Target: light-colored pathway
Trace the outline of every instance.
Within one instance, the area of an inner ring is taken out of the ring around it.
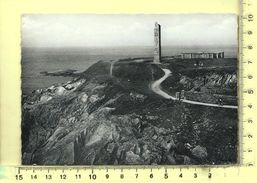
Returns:
[[[167,99],[176,100],[178,100],[184,103],[192,104],[195,105],[199,105],[212,107],[225,108],[236,109],[239,107],[237,106],[227,105],[223,105],[208,103],[206,103],[195,101],[183,99],[180,99],[180,100],[175,97],[172,96],[162,90],[161,91],[160,84],[170,76],[171,76],[171,71],[168,69],[161,69],[163,70],[165,74],[159,79],[153,82],[151,86],[152,91],[161,96]]]

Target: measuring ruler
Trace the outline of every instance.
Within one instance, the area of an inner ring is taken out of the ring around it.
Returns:
[[[257,85],[256,80],[257,75],[256,74],[256,60],[257,56],[256,54],[257,38],[256,33],[257,35],[256,22],[255,24],[256,19],[257,5],[255,0],[241,0],[240,12],[241,11],[239,19],[239,68],[239,79],[240,77],[239,86],[239,103],[240,107],[239,110],[239,114],[240,144],[240,163],[243,165],[254,166],[255,162],[256,147],[256,124],[257,120],[256,115],[256,109],[257,105],[256,100]]]
[[[190,182],[194,181],[201,182],[219,182],[223,181],[244,182],[252,176],[256,170],[256,142],[257,104],[256,97],[257,87],[257,79],[256,68],[257,56],[256,52],[257,42],[257,27],[256,20],[257,4],[256,0],[242,0],[240,3],[239,30],[239,64],[238,79],[239,115],[239,164],[232,166],[144,166],[64,166],[60,167],[44,166],[28,166],[6,167],[0,167],[0,182],[87,182],[173,182]]]

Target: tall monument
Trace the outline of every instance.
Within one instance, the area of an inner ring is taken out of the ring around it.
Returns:
[[[158,23],[158,22],[155,23],[154,34],[154,63],[160,63],[161,57],[161,27]]]

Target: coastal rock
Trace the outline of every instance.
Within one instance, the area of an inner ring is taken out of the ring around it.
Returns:
[[[65,147],[62,152],[60,157],[59,161],[64,162],[64,164],[69,165],[73,165],[74,163],[74,143],[72,142],[70,143],[65,145]]]
[[[208,153],[207,155],[207,149],[206,148],[199,145],[197,146],[196,147],[192,149],[192,155],[197,158],[202,159],[208,158],[207,157]]]
[[[23,153],[22,157],[23,161],[23,164],[28,165],[30,164],[33,154],[31,153],[25,153],[27,152]]]
[[[97,95],[91,95],[89,99],[90,102],[93,103],[99,100],[101,98]]]
[[[233,74],[229,81],[230,84],[236,84],[237,82],[237,78],[236,74]]]
[[[134,125],[138,125],[140,123],[140,119],[138,118],[136,118],[132,120],[132,122]]]
[[[141,149],[137,143],[134,148],[134,153],[140,155],[141,151]]]
[[[186,155],[190,155],[191,153],[190,149],[187,148],[184,143],[179,142],[179,143],[176,144],[175,151],[177,154]]]
[[[44,91],[42,89],[38,89],[34,92],[37,94],[40,94]]]
[[[98,126],[94,132],[94,133],[91,134],[89,139],[87,143],[87,146],[89,146],[93,144],[97,144],[98,142],[103,141],[109,142],[113,140],[116,141],[119,137],[119,135],[116,130],[114,125],[107,126],[106,124],[102,124]]]
[[[135,93],[130,93],[130,97],[131,97],[133,101],[142,102],[147,98],[146,96],[141,94]]]
[[[175,158],[170,154],[168,155],[167,155],[166,159],[167,157],[167,164],[174,165],[176,165],[177,164]]]
[[[157,116],[152,116],[148,115],[145,117],[149,120],[156,120],[160,118]]]
[[[85,103],[88,101],[88,95],[85,93],[83,93],[81,97],[81,101]]]
[[[51,93],[55,90],[55,86],[51,86],[47,88],[46,91],[51,92]]]
[[[114,149],[115,149],[116,145],[115,143],[109,143],[106,150],[108,151],[106,152],[113,153]]]
[[[167,151],[171,151],[170,150],[175,148],[176,146],[173,140],[171,139],[172,140],[165,141],[164,140],[161,144],[163,148]]]
[[[119,165],[134,164],[146,165],[169,164],[202,164],[215,158],[221,161],[213,163],[230,163],[235,161],[231,156],[231,149],[236,147],[231,140],[237,137],[230,136],[237,127],[233,120],[238,118],[236,113],[231,113],[225,118],[221,117],[228,111],[215,108],[188,105],[163,99],[149,92],[149,84],[152,80],[160,78],[163,74],[156,64],[147,64],[147,70],[145,64],[138,66],[136,73],[133,64],[115,63],[115,75],[109,78],[110,62],[101,61],[75,79],[65,84],[52,86],[24,99],[23,107],[22,140],[23,163],[45,165],[62,165],[66,164],[87,165],[98,165],[115,164]],[[178,74],[177,79],[169,81],[170,86],[179,81],[180,77],[184,77],[179,85],[182,89],[185,85],[203,87],[203,78],[196,76],[191,77]],[[233,76],[225,76],[230,78],[220,80],[220,73],[212,79],[207,77],[205,87],[208,92],[208,86],[233,82]],[[226,137],[223,142],[218,139],[221,135]],[[195,146],[200,143],[207,148]],[[206,148],[213,153],[208,156]],[[128,67],[133,71],[126,73]],[[211,142],[205,143],[207,138]],[[161,73],[152,73],[156,70]],[[222,119],[216,120],[216,116]],[[162,88],[166,87],[164,82]],[[222,159],[227,156],[226,161]],[[175,77],[169,77],[167,80]],[[127,82],[129,78],[131,82]]]
[[[143,134],[144,134],[151,138],[155,135],[155,131],[154,128],[150,127],[148,127],[144,129]]]
[[[195,91],[198,90],[204,91],[205,88],[207,87],[207,88],[215,86],[225,86],[229,88],[232,87],[234,87],[237,82],[236,78],[236,74],[224,74],[212,73],[213,72],[209,73],[204,76],[199,76],[193,79],[187,76],[181,76],[179,83],[187,90]],[[208,91],[207,89],[206,91]]]
[[[158,133],[161,135],[167,135],[169,132],[170,131],[164,128],[158,128]]]
[[[142,156],[144,160],[147,164],[150,163],[151,157],[151,153],[149,149],[148,151],[148,145],[144,144],[146,145],[143,145],[142,152]]]
[[[176,164],[182,165],[183,163],[184,165],[184,159],[185,155],[176,154],[175,157]]]
[[[65,94],[66,90],[64,87],[60,86],[58,86],[55,90],[55,94],[57,95],[61,95]]]
[[[75,123],[76,119],[75,117],[72,117],[68,119],[68,123]]]
[[[157,135],[153,135],[152,138],[153,139],[155,140],[159,137]]]
[[[71,84],[67,84],[65,87],[65,89],[70,90],[74,89],[74,86]]]
[[[68,82],[65,86],[64,85],[65,89],[70,90],[75,90],[76,89],[86,81],[85,79],[81,79],[75,82]]]
[[[184,156],[184,163],[182,164],[187,165],[191,164],[191,160],[188,156]]]
[[[127,164],[133,164],[134,165],[139,164],[139,166],[142,162],[140,156],[136,154],[133,153],[135,152],[129,151],[127,152],[126,153],[126,159],[125,160]]]
[[[40,98],[40,102],[43,103],[44,103],[52,99],[54,97],[47,95],[42,95]]]

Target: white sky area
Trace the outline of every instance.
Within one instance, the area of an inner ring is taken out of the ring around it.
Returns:
[[[135,15],[101,15],[87,14],[55,15],[57,14],[47,15],[28,14],[22,16],[22,46],[27,47],[79,47],[134,46],[153,46],[154,39],[153,34],[154,25],[156,21],[161,25],[162,46],[171,46],[176,45],[180,46],[215,45],[237,45],[237,16],[232,14],[176,14],[154,15],[141,14]]]

